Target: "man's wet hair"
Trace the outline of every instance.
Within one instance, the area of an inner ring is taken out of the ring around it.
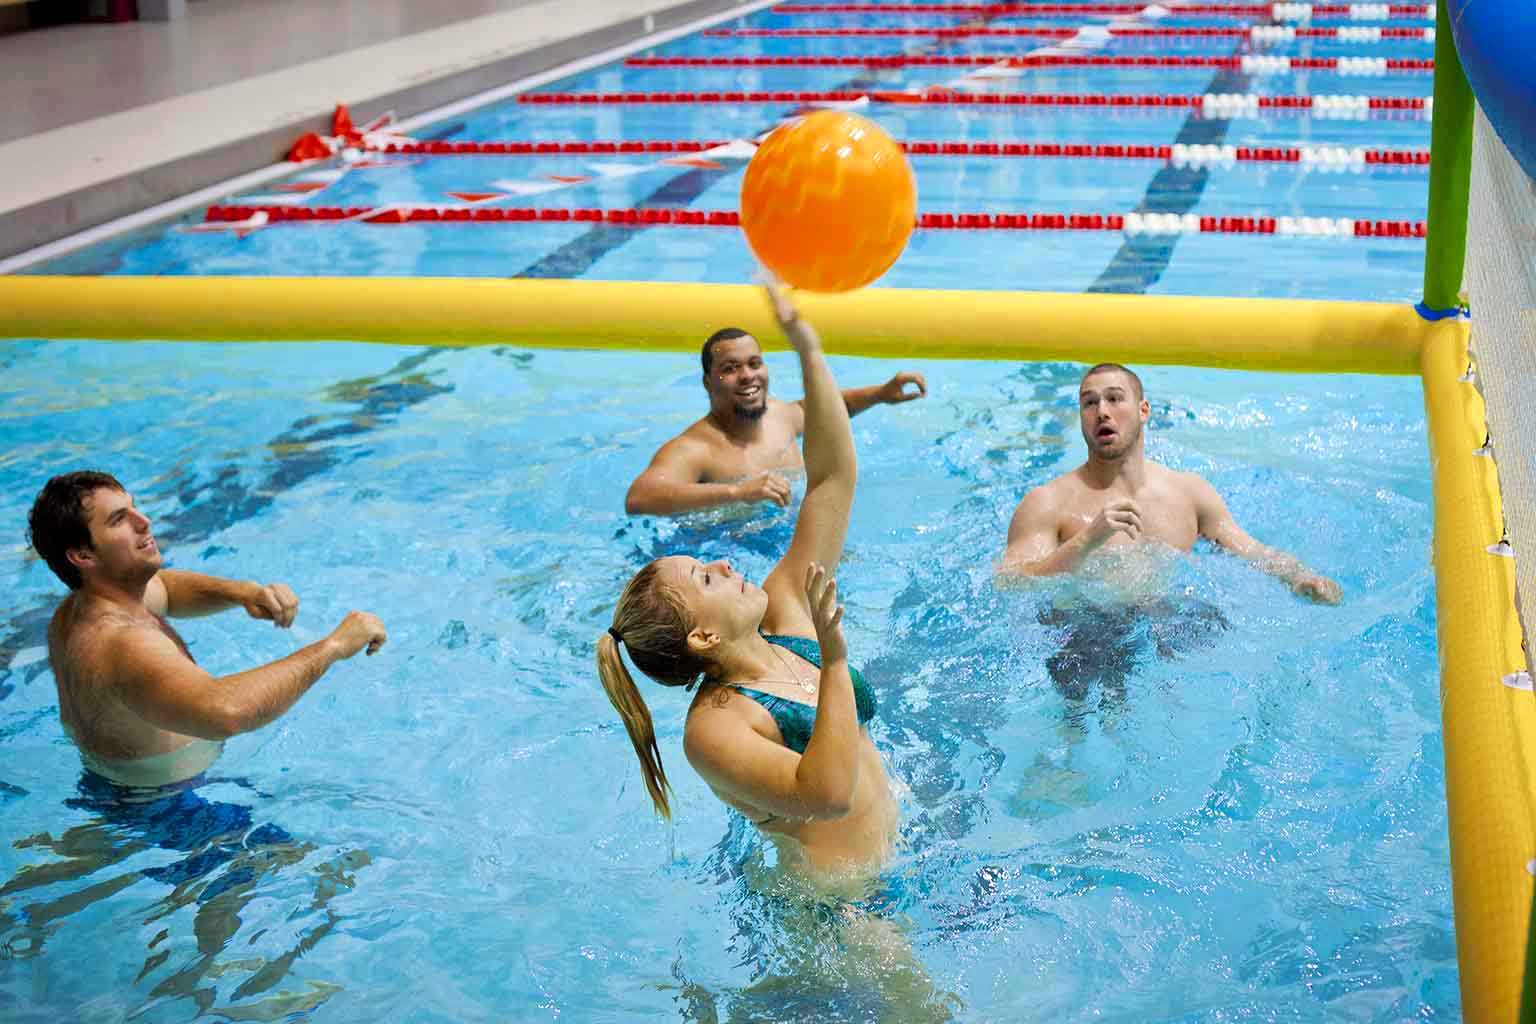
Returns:
[[[107,489],[125,492],[123,485],[111,475],[96,471],[77,471],[56,476],[50,479],[36,497],[28,518],[28,542],[44,559],[56,575],[73,591],[84,583],[80,571],[67,559],[67,550],[91,546],[88,501],[97,489]]]
[[[704,342],[701,352],[701,359],[703,371],[707,376],[712,370],[713,354],[713,348],[717,343],[745,337],[751,337],[750,333],[737,327],[727,327],[716,331]]]
[[[1116,363],[1101,363],[1092,367],[1083,374],[1082,380],[1099,373],[1114,371],[1122,373],[1129,377],[1133,385],[1136,399],[1140,402],[1144,397],[1144,391],[1141,379],[1136,373],[1123,365]]]

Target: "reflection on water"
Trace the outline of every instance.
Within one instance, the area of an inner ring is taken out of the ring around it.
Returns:
[[[147,1000],[137,1013],[166,1001],[190,1000],[201,1013],[214,1008],[227,1019],[271,1021],[315,1007],[339,989],[336,984],[310,979],[300,991],[276,988],[289,977],[293,963],[334,930],[339,916],[328,906],[334,896],[355,886],[355,872],[370,862],[366,850],[347,851],[310,869],[312,897],[304,910],[295,909],[291,919],[317,917],[290,948],[267,955],[223,957],[240,934],[246,906],[272,889],[281,889],[316,848],[273,823],[256,824],[252,806],[207,798],[198,790],[222,784],[250,789],[241,779],[200,779],[156,789],[125,788],[86,772],[65,806],[90,818],[57,834],[39,833],[13,842],[14,849],[49,853],[55,858],[24,866],[0,887],[0,960],[18,960],[40,956],[51,938],[69,926],[69,919],[145,881],[162,893],[133,912],[143,926],[165,922],[148,944],[136,981],[146,987]],[[174,936],[182,909],[191,911],[191,941]],[[262,932],[245,936],[243,945],[256,944]]]
[[[1215,635],[1230,626],[1220,607],[1200,599],[1162,597],[1130,603],[1097,604],[1084,601],[1065,606],[1049,605],[1041,608],[1037,621],[1060,632],[1060,646],[1045,659],[1046,670],[1063,697],[1077,702],[1086,698],[1093,687],[1098,687],[1106,700],[1123,700],[1130,675],[1149,653],[1167,661],[1212,642]]]
[[[859,885],[860,894],[829,895],[804,878],[778,868],[772,844],[762,840],[741,816],[731,813],[728,831],[696,874],[699,883],[721,883],[723,908],[735,928],[727,952],[750,979],[748,984],[714,990],[690,977],[689,965],[679,958],[671,967],[680,988],[677,999],[683,1020],[699,1022],[800,1021],[842,1021],[938,1022],[951,1020],[964,1006],[956,995],[938,989],[914,948],[911,925],[894,907],[899,901],[892,889],[900,880],[887,874]]]
[[[793,532],[797,510],[803,496],[805,478],[803,468],[779,470],[791,486],[791,499],[787,507],[780,508],[769,503],[736,503],[686,513],[673,517],[639,517],[626,520],[615,532],[615,543],[632,549],[632,556],[644,564],[661,557],[689,555],[706,562],[721,558],[738,562],[747,559],[772,567],[787,551]]]

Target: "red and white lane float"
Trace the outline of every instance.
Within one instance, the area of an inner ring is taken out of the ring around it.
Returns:
[[[897,5],[885,3],[791,3],[775,5],[771,12],[783,15],[826,14],[830,13],[892,15],[926,14],[1007,18],[1118,15],[1140,15],[1146,17],[1219,17],[1264,18],[1279,21],[1306,21],[1315,18],[1336,17],[1369,21],[1435,19],[1435,7],[1431,4],[1321,4],[1299,3],[1245,4],[1233,3],[1185,3],[1175,0],[1166,4],[1118,3],[1055,4],[1049,3],[997,3],[993,4],[923,3]]]
[[[1419,41],[1433,44],[1436,30],[1431,27],[1313,26],[1272,25],[1200,27],[1157,26],[1142,27],[1111,25],[1104,30],[1113,37],[1156,39],[1165,38],[1249,38],[1256,42],[1283,42],[1299,39],[1330,39],[1344,42]],[[898,38],[931,37],[948,38],[998,37],[1069,39],[1081,30],[1068,27],[1022,26],[975,26],[719,29],[704,30],[701,35],[720,38]]]
[[[949,54],[882,54],[835,56],[639,57],[626,58],[626,66],[709,68],[742,67],[865,67],[878,69],[916,67],[984,66],[993,65],[1021,69],[1072,67],[1143,69],[1208,68],[1239,70],[1251,75],[1289,74],[1298,71],[1330,71],[1347,76],[1383,76],[1395,73],[1430,73],[1435,67],[1432,59],[1396,59],[1362,56],[1310,58],[1257,55],[1227,56],[1143,56],[1127,55],[1109,56],[1041,51],[1027,55]]]
[[[1423,239],[1425,231],[1424,221],[1255,215],[1246,216],[1184,215],[1138,212],[1115,214],[1007,213],[929,213],[918,214],[916,228],[931,230],[1068,231],[1113,231],[1131,235],[1242,234],[1310,238],[1364,238]],[[493,196],[450,204],[399,203],[370,207],[331,207],[224,205],[208,208],[206,224],[248,224],[259,214],[266,214],[264,224],[329,225],[348,223],[375,225],[428,224],[485,224],[590,222],[632,227],[688,226],[740,227],[737,211],[670,208],[587,208],[507,207],[487,205]]]
[[[866,104],[988,106],[1061,106],[1091,108],[1153,108],[1198,109],[1207,117],[1257,116],[1259,111],[1301,113],[1324,118],[1358,118],[1383,111],[1431,115],[1433,106],[1432,97],[1325,94],[1267,95],[1248,93],[1161,94],[1046,93],[966,93],[953,89],[929,86],[919,91],[792,90],[628,92],[616,93],[524,93],[517,98],[521,104],[576,106],[605,105],[640,105],[799,104],[807,106],[856,108]]]
[[[910,156],[1035,158],[1087,158],[1113,160],[1156,160],[1181,166],[1226,163],[1285,163],[1323,170],[1342,169],[1360,170],[1374,166],[1425,167],[1429,162],[1429,149],[1393,150],[1335,146],[1284,146],[1262,147],[1174,144],[1150,145],[1146,144],[943,140],[907,140],[900,143]],[[435,140],[388,144],[384,153],[426,156],[504,156],[508,157],[667,154],[710,154],[707,159],[749,159],[756,142],[745,140],[595,140],[533,141]],[[600,177],[622,176],[658,166],[650,164],[590,165],[593,174]]]

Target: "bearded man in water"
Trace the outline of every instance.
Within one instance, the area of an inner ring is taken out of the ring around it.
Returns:
[[[1145,459],[1143,430],[1151,412],[1138,375],[1118,364],[1100,364],[1086,371],[1079,388],[1080,423],[1089,454],[1085,464],[1027,493],[1012,516],[1005,551],[996,571],[1003,576],[1041,576],[1074,571],[1097,550],[1157,541],[1179,551],[1189,552],[1201,536],[1279,580],[1298,595],[1320,603],[1337,604],[1342,596],[1338,584],[1308,568],[1292,556],[1255,540],[1236,523],[1219,494],[1206,480],[1193,473],[1175,471]]]
[[[631,514],[669,515],[734,503],[771,502],[783,508],[790,502],[791,486],[783,471],[801,469],[803,462],[798,442],[806,424],[803,402],[784,402],[768,397],[769,374],[758,341],[740,328],[722,328],[707,339],[702,348],[703,382],[711,406],[708,414],[661,447],[627,492],[626,511]],[[898,404],[926,396],[926,383],[920,374],[902,371],[881,385],[842,389],[842,398],[850,417],[878,404]]]

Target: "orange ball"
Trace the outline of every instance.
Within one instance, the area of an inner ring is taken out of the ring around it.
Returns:
[[[901,254],[914,227],[916,215],[916,190],[912,172],[900,146],[876,124],[860,115],[826,109],[778,127],[761,144],[748,165],[742,185],[739,215],[748,243],[759,260],[789,286],[817,292],[844,292],[867,285],[882,275]]]

